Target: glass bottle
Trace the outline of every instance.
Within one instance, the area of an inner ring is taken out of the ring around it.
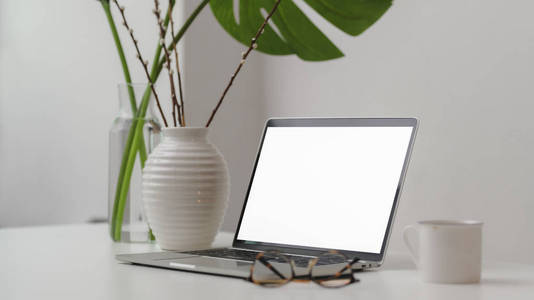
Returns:
[[[142,176],[141,160],[143,156],[137,153],[135,163],[130,181],[129,189],[124,208],[119,240],[113,233],[112,218],[116,197],[116,191],[122,160],[131,126],[135,119],[134,109],[136,111],[147,86],[147,84],[118,84],[119,96],[119,113],[117,117],[114,121],[109,132],[109,157],[108,202],[108,218],[109,230],[112,240],[124,242],[147,242],[151,240],[151,236],[143,209],[141,192]],[[137,119],[144,123],[143,132],[144,147],[146,155],[150,154],[151,150],[159,143],[161,127],[153,112],[152,105],[149,105],[145,118]],[[135,107],[133,105],[132,98],[136,98]],[[149,103],[153,103],[151,98]]]

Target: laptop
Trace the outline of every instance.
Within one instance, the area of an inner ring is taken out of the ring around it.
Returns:
[[[414,118],[293,118],[289,119],[269,119],[265,126],[232,246],[227,248],[203,249],[181,252],[162,252],[116,255],[117,260],[140,265],[248,279],[251,265],[259,251],[278,250],[295,261],[297,273],[306,271],[307,261],[329,250],[336,250],[352,260],[355,256],[361,260],[352,267],[359,269],[379,268],[383,263],[419,121]],[[324,272],[328,272],[328,265],[320,266]]]

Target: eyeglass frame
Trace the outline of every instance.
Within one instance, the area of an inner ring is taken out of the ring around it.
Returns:
[[[311,258],[308,263],[306,274],[297,276],[295,273],[296,266],[294,260],[276,250],[270,250],[259,252],[250,268],[250,276],[245,280],[261,286],[268,287],[268,285],[259,281],[254,280],[253,275],[255,262],[259,261],[274,272],[276,274],[283,279],[284,276],[280,273],[269,263],[265,263],[260,259],[267,253],[273,253],[285,258],[289,263],[291,270],[291,277],[281,284],[269,286],[272,287],[280,287],[292,281],[299,282],[307,282],[311,281],[325,288],[338,288],[347,286],[360,281],[358,278],[354,277],[354,271],[352,266],[362,259],[355,257],[345,264],[347,265],[339,271],[332,275],[340,274],[349,268],[350,272],[350,281],[346,284],[338,286],[326,286],[315,280],[312,275],[313,266],[315,268],[320,256]],[[346,255],[335,250],[330,250],[320,255],[331,254],[340,255],[346,259],[345,262],[349,260]]]

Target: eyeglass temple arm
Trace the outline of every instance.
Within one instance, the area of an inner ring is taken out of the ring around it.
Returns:
[[[341,273],[348,269],[350,267],[351,269],[353,265],[359,261],[360,261],[360,258],[356,257],[354,259],[339,271],[338,273]]]
[[[282,279],[286,280],[287,278],[282,274],[271,264],[267,261],[266,261],[264,257],[261,257],[257,259],[264,265],[272,271],[278,276]]]
[[[360,258],[356,257],[348,264],[351,266],[355,264],[356,263],[361,260]]]

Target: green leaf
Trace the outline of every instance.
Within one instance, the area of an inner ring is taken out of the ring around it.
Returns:
[[[313,23],[292,0],[282,0],[278,9],[273,16],[269,25],[257,42],[259,51],[269,54],[278,55],[284,55],[295,54],[303,60],[314,61],[320,61],[338,58],[344,55]],[[391,6],[392,0],[303,0],[310,7],[336,27],[349,35],[356,36],[362,33],[379,19],[387,10]],[[265,17],[274,5],[275,0],[239,0],[239,20],[234,14],[234,0],[210,0],[210,7],[215,17],[223,28],[233,37],[240,42],[248,46],[252,37],[263,22]],[[273,22],[275,27],[271,27]]]

